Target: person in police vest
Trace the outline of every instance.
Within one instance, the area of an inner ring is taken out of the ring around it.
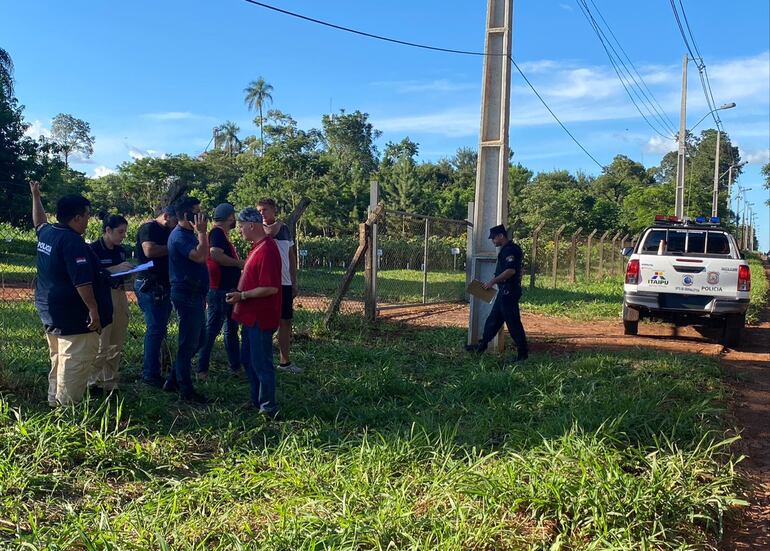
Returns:
[[[57,224],[48,224],[41,200],[39,182],[31,182],[33,224],[37,235],[37,274],[35,286],[35,305],[46,332],[52,368],[49,373],[48,404],[55,407],[78,402],[84,397],[89,379],[92,373],[99,344],[99,333],[112,322],[112,309],[109,286],[105,283],[96,257],[83,238],[90,216],[90,201],[79,195],[65,195],[58,200],[56,210]]]
[[[523,253],[520,247],[509,239],[504,225],[499,225],[490,229],[489,238],[493,240],[494,245],[500,248],[493,278],[483,285],[487,289],[497,286],[498,292],[490,313],[485,323],[482,337],[477,344],[465,347],[470,351],[482,352],[486,350],[490,341],[494,338],[505,323],[517,348],[517,357],[515,361],[522,361],[528,358],[528,348],[525,331],[520,318],[519,300],[522,294],[521,281],[521,272]]]
[[[126,339],[129,320],[129,310],[127,297],[124,287],[125,277],[111,277],[110,281],[113,316],[112,324],[102,330],[95,365],[95,369],[89,382],[89,386],[99,388],[109,392],[117,388],[119,380],[118,371],[121,353]],[[112,274],[129,270],[134,266],[126,260],[126,252],[122,244],[126,236],[128,225],[127,219],[120,215],[102,215],[103,236],[89,245],[97,257],[101,268]]]

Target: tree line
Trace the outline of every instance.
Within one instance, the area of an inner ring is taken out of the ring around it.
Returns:
[[[291,211],[303,196],[312,200],[299,228],[304,235],[337,236],[353,234],[368,208],[370,180],[380,182],[382,198],[389,207],[399,210],[464,220],[475,191],[477,151],[464,147],[438,161],[419,161],[419,144],[407,137],[398,142],[387,142],[380,153],[377,143],[382,133],[373,126],[367,113],[357,111],[322,115],[319,128],[301,129],[291,115],[271,107],[275,89],[260,76],[243,90],[246,106],[256,112],[254,123],[260,134],[243,136],[237,124],[227,121],[215,129],[210,149],[197,156],[178,154],[137,159],[121,163],[115,173],[93,179],[68,166],[73,155],[91,156],[94,142],[88,123],[66,113],[53,119],[51,138],[25,136],[28,125],[23,118],[23,107],[13,93],[13,64],[6,52],[0,49],[0,172],[4,196],[0,204],[0,221],[28,224],[27,178],[40,179],[48,209],[59,195],[71,192],[85,193],[96,209],[128,215],[151,215],[165,191],[180,182],[209,209],[226,200],[238,206],[253,205],[259,197],[274,196],[283,212]],[[581,227],[602,230],[640,231],[657,214],[673,213],[677,153],[669,152],[657,166],[649,167],[619,154],[598,177],[561,170],[535,173],[511,158],[509,165],[510,220],[517,235],[526,235],[543,221],[547,233],[565,224],[565,233]],[[709,129],[687,137],[685,212],[690,216],[710,214],[717,130]],[[740,162],[740,154],[726,133],[721,134],[720,174]],[[720,214],[727,211],[727,175],[720,180]],[[734,179],[741,174],[741,166],[733,170]],[[770,163],[764,169],[770,183]]]

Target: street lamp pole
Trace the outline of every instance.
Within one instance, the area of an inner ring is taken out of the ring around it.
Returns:
[[[684,191],[685,173],[685,156],[686,134],[686,108],[687,86],[687,73],[688,57],[685,53],[683,61],[682,89],[680,115],[680,126],[678,140],[677,175],[675,198],[675,217],[683,218]]]

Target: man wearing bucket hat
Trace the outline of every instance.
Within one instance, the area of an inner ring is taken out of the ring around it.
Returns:
[[[521,281],[521,270],[523,254],[521,248],[509,239],[504,225],[498,225],[490,229],[489,237],[496,246],[500,248],[493,278],[483,285],[488,289],[497,286],[498,292],[490,313],[485,323],[482,337],[477,344],[467,345],[466,350],[480,352],[486,351],[489,342],[493,339],[505,322],[517,349],[517,357],[515,361],[522,361],[528,358],[528,347],[525,332],[520,317],[519,301],[522,294]]]
[[[281,280],[282,264],[280,252],[273,238],[266,235],[261,214],[254,207],[247,207],[239,213],[238,220],[243,237],[252,243],[253,247],[247,258],[236,290],[226,294],[226,303],[234,305],[232,318],[243,325],[241,359],[250,383],[252,403],[265,415],[273,418],[277,412],[275,370],[273,361],[272,338],[279,326],[281,314]]]

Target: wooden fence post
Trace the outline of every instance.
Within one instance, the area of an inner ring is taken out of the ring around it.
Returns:
[[[556,288],[557,284],[558,255],[559,251],[559,244],[560,236],[567,224],[562,224],[557,230],[554,235],[554,247],[553,266],[552,271],[553,283],[553,287]]]
[[[530,289],[534,289],[535,285],[536,272],[537,264],[537,250],[538,240],[539,234],[546,222],[541,222],[535,229],[533,233],[532,240],[531,252],[530,271]]]
[[[602,280],[603,274],[603,267],[604,255],[605,239],[609,234],[611,230],[606,230],[602,235],[600,239],[599,267],[598,274],[598,279]]]
[[[615,277],[616,265],[615,259],[616,249],[616,242],[622,233],[618,232],[613,236],[611,247],[610,270],[611,277]]]
[[[587,282],[590,278],[590,274],[592,250],[592,241],[594,236],[598,230],[594,229],[589,235],[588,237],[586,251],[586,257],[585,278]]]
[[[570,263],[569,282],[574,284],[575,280],[576,259],[577,253],[577,239],[578,235],[582,232],[582,225],[573,233],[571,237],[570,254]]]
[[[620,250],[618,254],[619,258],[619,267],[621,275],[624,273],[623,269],[625,262],[624,258],[621,252],[625,247],[626,240],[630,237],[628,233],[622,236],[620,244]]]

